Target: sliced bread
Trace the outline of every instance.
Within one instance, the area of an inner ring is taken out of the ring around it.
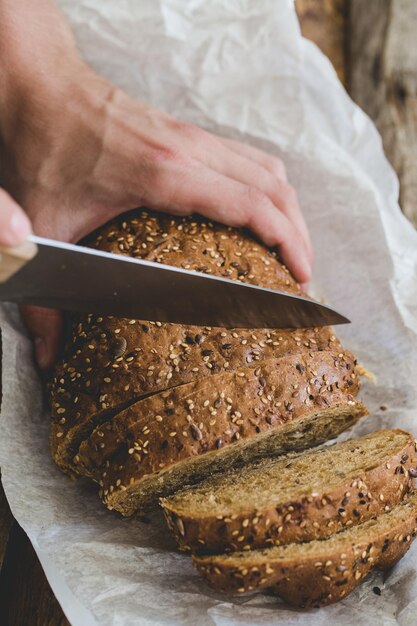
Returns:
[[[212,472],[218,472],[237,464],[243,464],[254,458],[303,449],[333,438],[356,422],[366,411],[365,407],[353,397],[358,383],[353,371],[353,359],[350,354],[323,351],[262,362],[257,366],[176,387],[138,402],[96,429],[81,445],[74,460],[80,473],[93,478],[101,485],[103,498],[106,504],[126,515],[155,504],[157,497],[168,494],[185,485],[196,482]]]
[[[58,364],[50,389],[52,411],[51,446],[55,461],[65,471],[90,477],[100,484],[102,497],[108,506],[128,515],[157,504],[159,498],[186,484],[201,480],[209,473],[222,470],[262,456],[303,449],[338,435],[366,413],[365,407],[355,400],[359,387],[359,376],[353,356],[344,350],[330,328],[291,330],[201,328],[98,316],[74,314],[63,360]],[[266,248],[246,232],[192,217],[174,217],[158,213],[136,210],[120,217],[103,227],[83,243],[99,249],[300,294],[300,287],[273,251]]]
[[[51,446],[54,459],[65,472],[77,473],[78,467],[71,462],[80,443],[100,424],[142,398],[190,382],[252,366],[261,361],[288,355],[326,350],[343,351],[331,328],[317,328],[289,330],[271,329],[229,329],[191,326],[102,316],[73,314],[71,327],[61,362],[57,364],[50,386],[52,417]],[[170,216],[166,214],[135,210],[114,220],[89,237],[84,244],[106,251],[154,261],[295,293],[301,293],[299,285],[279,261],[275,252],[267,249],[245,232],[209,222],[202,218]],[[357,376],[354,362],[351,373]]]
[[[73,329],[73,341],[66,349],[65,358],[57,368],[50,390],[53,423],[51,441],[52,452],[56,462],[65,470],[77,470],[71,461],[81,441],[87,437],[94,427],[144,396],[203,378],[252,366],[265,360],[291,355],[326,350],[343,351],[331,328],[290,330],[246,329],[232,330],[228,329],[187,326],[92,316],[88,316]]]
[[[196,552],[218,552],[236,550],[246,550],[296,542],[301,542],[326,537],[391,509],[412,489],[417,471],[416,443],[412,435],[400,430],[381,430],[366,436],[298,454],[260,460],[237,470],[210,477],[198,485],[183,490],[161,501],[166,519],[181,549]]]
[[[348,594],[374,569],[387,569],[394,565],[409,548],[417,533],[417,495],[415,491],[409,498],[401,502],[391,510],[356,526],[350,528],[323,540],[316,540],[306,543],[295,543],[259,550],[235,552],[229,555],[195,556],[193,560],[198,570],[214,589],[225,592],[242,593],[271,588],[288,604],[299,607],[318,607],[335,602]]]

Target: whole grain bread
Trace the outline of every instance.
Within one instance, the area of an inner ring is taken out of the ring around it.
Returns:
[[[225,371],[232,371],[263,360],[301,352],[340,348],[340,344],[330,328],[295,330],[241,329],[237,330],[189,326],[88,315],[73,314],[71,329],[62,360],[58,363],[50,387],[50,393],[53,425],[51,443],[54,459],[64,471],[77,472],[71,460],[79,444],[95,426],[136,400],[159,391]],[[167,264],[295,293],[301,293],[299,287],[285,267],[278,260],[276,254],[255,241],[249,234],[198,218],[177,218],[160,213],[136,210],[109,223],[87,239],[84,244],[103,250]]]
[[[71,340],[54,376],[50,394],[52,407],[53,435],[51,442],[54,459],[65,470],[76,470],[72,462],[74,452],[95,426],[141,398],[188,382],[254,365],[268,359],[294,354],[332,350],[339,353],[342,349],[331,328],[288,330],[262,329],[240,330],[190,326],[88,316],[73,328]]]
[[[230,593],[241,593],[272,589],[288,604],[299,607],[318,607],[338,601],[349,593],[374,569],[386,570],[394,565],[408,550],[417,533],[417,495],[414,491],[409,498],[404,500],[389,511],[358,525],[345,530],[326,539],[316,540],[306,543],[295,543],[259,550],[235,552],[229,555],[201,556],[192,557],[197,569],[215,590]]]
[[[354,358],[344,350],[330,328],[297,330],[236,330],[193,327],[87,315],[74,315],[69,339],[51,385],[52,424],[51,445],[54,459],[63,470],[94,478],[101,485],[103,497],[109,507],[131,514],[188,481],[200,480],[205,472],[263,454],[298,449],[321,442],[341,432],[367,411],[355,398],[360,385]],[[180,218],[138,210],[115,220],[90,237],[86,244],[100,249],[301,294],[298,285],[274,253],[260,244],[249,234],[195,218]],[[197,408],[191,411],[187,399]]]
[[[353,397],[359,384],[353,366],[353,357],[347,352],[322,351],[293,355],[262,362],[253,367],[215,376],[167,390],[135,403],[94,430],[90,437],[82,443],[74,459],[79,472],[98,481],[106,504],[127,516],[154,503],[156,498],[184,485],[199,480],[209,472],[224,470],[233,463],[242,463],[265,454],[277,454],[316,445],[338,435],[366,413],[366,409]]]
[[[247,550],[323,538],[389,510],[398,503],[413,487],[417,469],[416,442],[411,434],[399,430],[382,430],[363,437],[305,452],[276,458],[263,459],[239,469],[210,477],[198,485],[184,489],[161,501],[168,524],[175,536],[181,550],[202,553]]]

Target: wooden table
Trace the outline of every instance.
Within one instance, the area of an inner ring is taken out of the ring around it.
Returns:
[[[405,214],[417,225],[417,47],[412,40],[417,26],[417,3],[413,0],[308,0],[295,0],[304,35],[315,41],[331,59],[343,83],[353,98],[374,120],[382,135],[386,152],[400,179],[401,187],[401,205]],[[51,590],[29,541],[12,516],[0,484],[0,626],[65,626],[69,624]]]

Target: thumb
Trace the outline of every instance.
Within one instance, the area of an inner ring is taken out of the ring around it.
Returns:
[[[17,246],[24,241],[31,231],[31,225],[29,219],[21,208],[11,197],[6,191],[0,188],[0,244],[6,246]]]
[[[24,305],[20,307],[23,319],[34,341],[35,355],[36,361],[40,369],[46,370],[52,367],[57,357],[62,342],[63,320],[62,312],[57,310],[33,306]]]

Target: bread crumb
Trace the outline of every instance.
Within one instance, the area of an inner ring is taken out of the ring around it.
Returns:
[[[356,368],[355,369],[359,376],[364,377],[371,381],[374,384],[378,383],[377,382],[377,378],[375,374],[366,368],[361,364],[357,364]]]

